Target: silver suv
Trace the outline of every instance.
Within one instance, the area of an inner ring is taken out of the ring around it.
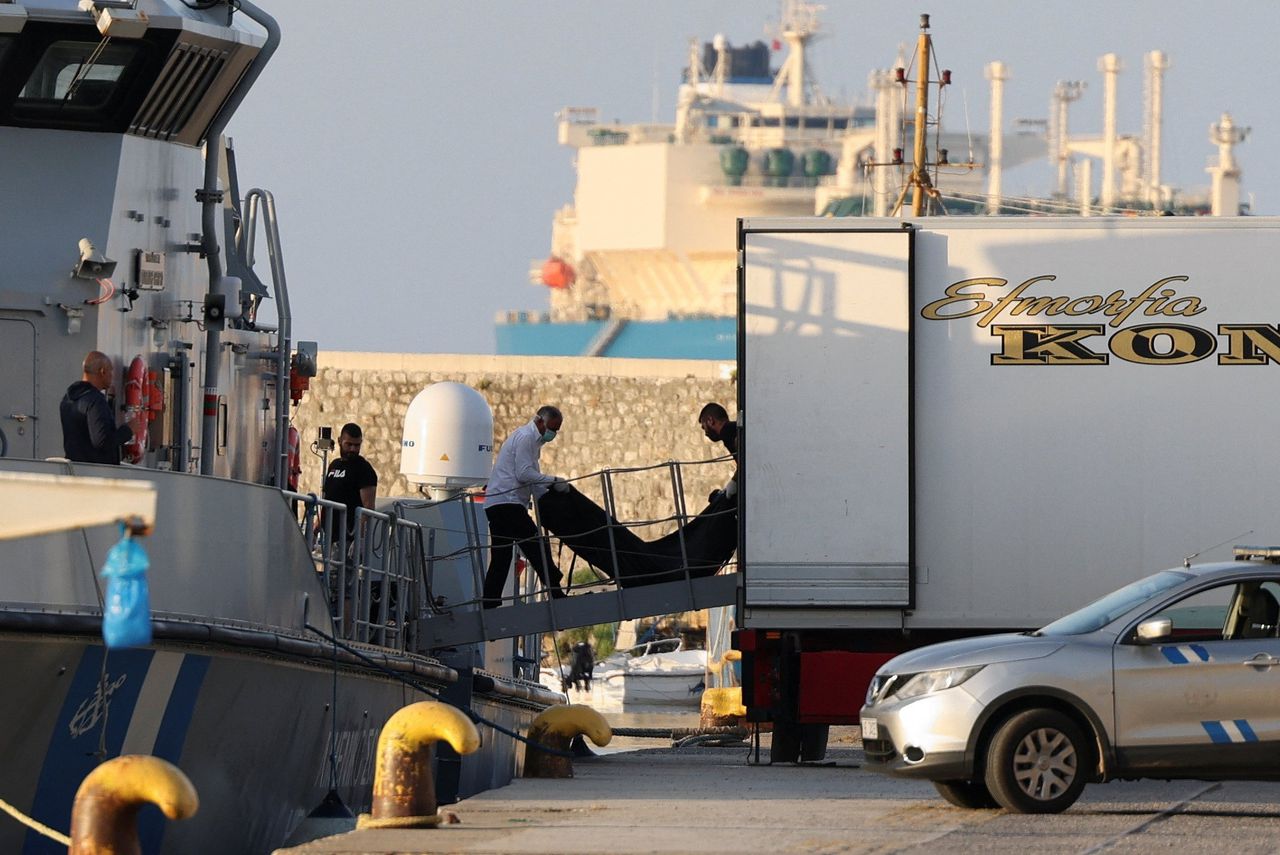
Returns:
[[[972,638],[924,647],[889,660],[875,675],[860,716],[868,769],[931,780],[948,803],[967,808],[1003,807],[1015,812],[1046,813],[1063,811],[1076,801],[1087,782],[1137,778],[1280,779],[1276,752],[1257,743],[1280,746],[1280,547],[1236,547],[1236,561],[1167,570],[1128,585],[1035,632]]]

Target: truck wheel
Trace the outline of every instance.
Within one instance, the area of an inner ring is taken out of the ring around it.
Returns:
[[[770,763],[793,763],[799,760],[801,746],[801,726],[788,722],[774,721],[769,753]]]
[[[957,807],[968,809],[991,809],[999,806],[984,783],[980,780],[958,780],[954,781],[934,781],[934,786],[945,801]]]
[[[989,745],[986,760],[985,784],[993,797],[1004,808],[1017,813],[1056,813],[1065,810],[1075,802],[1083,790],[1091,763],[1091,749],[1082,731],[1072,719],[1060,712],[1048,709],[1032,709],[1015,714],[1000,725]]]
[[[800,726],[800,761],[805,762],[822,761],[825,757],[829,736],[829,725],[821,725],[811,724]]]

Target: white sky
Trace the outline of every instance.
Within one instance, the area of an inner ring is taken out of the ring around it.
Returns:
[[[675,95],[692,36],[706,41],[720,31],[735,45],[756,41],[779,14],[776,0],[507,0],[500,2],[365,0],[351,5],[311,0],[257,0],[282,25],[283,44],[231,123],[243,188],[264,187],[277,199],[297,339],[318,339],[322,349],[492,353],[494,315],[502,309],[546,308],[545,294],[527,281],[530,262],[548,255],[552,213],[573,198],[572,150],[556,145],[554,113],[565,106],[598,106],[604,119],[641,120],[673,121]],[[919,12],[930,12],[939,62],[954,73],[944,126],[961,131],[985,132],[989,118],[985,63],[1002,59],[1012,72],[1005,90],[1005,118],[1046,118],[1054,82],[1085,80],[1089,87],[1070,115],[1072,133],[1100,133],[1102,124],[1101,54],[1116,52],[1125,64],[1118,91],[1120,133],[1142,133],[1142,57],[1153,48],[1165,51],[1173,63],[1165,78],[1163,181],[1182,187],[1208,186],[1204,167],[1216,154],[1207,129],[1226,110],[1253,135],[1236,151],[1255,213],[1280,214],[1280,168],[1268,163],[1280,135],[1275,99],[1280,90],[1275,44],[1280,28],[1280,4],[1263,0],[1020,0],[928,0],[919,10],[895,3],[832,0],[821,18],[826,36],[811,49],[811,66],[826,93],[865,101],[868,72],[891,66],[900,44],[914,45]],[[1005,192],[1045,193],[1053,188],[1054,174],[1045,163],[1007,174]]]

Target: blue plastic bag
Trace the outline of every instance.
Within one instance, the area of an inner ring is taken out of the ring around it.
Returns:
[[[108,581],[103,621],[103,638],[108,648],[128,648],[148,645],[152,640],[148,585],[146,577],[149,561],[141,544],[126,535],[110,549],[101,574]]]

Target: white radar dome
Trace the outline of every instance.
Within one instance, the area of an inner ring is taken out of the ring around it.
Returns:
[[[424,388],[410,404],[404,420],[400,471],[410,483],[422,484],[431,487],[460,488],[486,483],[491,470],[493,454],[493,413],[484,397],[471,387],[455,382],[439,382]]]

